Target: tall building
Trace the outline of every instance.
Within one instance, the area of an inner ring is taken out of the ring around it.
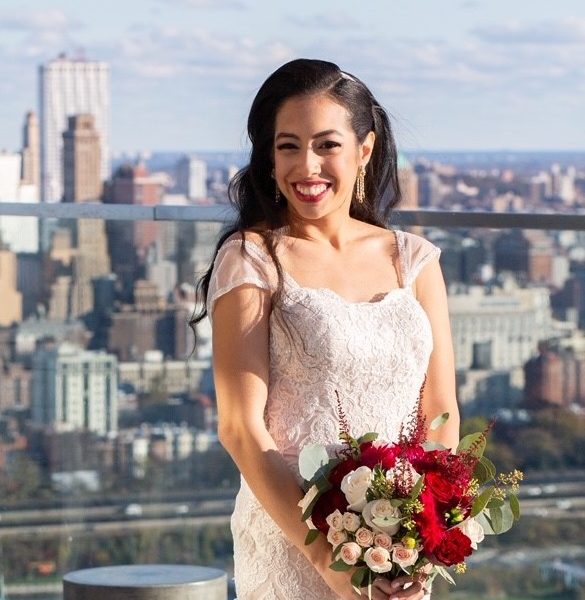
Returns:
[[[22,295],[17,288],[17,259],[15,254],[6,246],[3,243],[0,234],[0,326],[6,327],[22,320]]]
[[[101,352],[85,351],[71,344],[64,343],[58,346],[41,348],[33,355],[32,406],[32,422],[37,425],[51,426],[57,429],[83,429],[103,434],[117,430],[117,361],[115,356]]]
[[[63,134],[63,174],[64,178],[63,201],[79,203],[100,201],[102,193],[100,136],[94,126],[95,120],[91,114],[81,114],[68,117],[68,127]]]
[[[39,67],[40,84],[41,165],[41,198],[43,202],[60,202],[63,195],[63,134],[67,126],[68,116],[84,113],[93,114],[96,129],[99,134],[101,142],[100,177],[102,181],[109,177],[110,104],[109,81],[109,68],[107,63],[68,59],[65,54]]]
[[[22,183],[36,186],[38,190],[40,179],[40,150],[39,127],[38,119],[35,112],[31,111],[26,113],[25,123],[23,129],[23,139],[22,160],[21,179]]]
[[[185,156],[177,165],[177,188],[191,200],[199,200],[207,198],[207,166],[205,162],[194,157]]]
[[[63,133],[64,167],[64,201],[80,203],[100,200],[102,191],[102,183],[100,171],[100,137],[94,126],[94,116],[87,114],[69,116],[68,129]],[[70,303],[69,302],[70,316],[75,317],[90,312],[93,308],[93,290],[92,279],[110,274],[110,262],[104,222],[96,219],[79,219],[75,225],[75,251],[72,263]]]

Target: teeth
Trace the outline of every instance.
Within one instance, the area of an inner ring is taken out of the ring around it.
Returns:
[[[326,184],[306,185],[296,184],[296,188],[298,192],[304,195],[311,196],[316,196],[324,192],[327,188]]]

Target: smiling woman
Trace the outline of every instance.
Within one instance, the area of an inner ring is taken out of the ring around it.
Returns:
[[[378,432],[385,440],[395,441],[403,424],[418,407],[429,420],[447,411],[453,416],[435,439],[451,448],[459,438],[453,362],[445,289],[438,262],[439,249],[420,237],[385,228],[387,214],[400,198],[396,167],[397,155],[388,116],[365,85],[330,62],[301,59],[285,64],[264,82],[252,105],[247,127],[252,145],[250,164],[237,175],[230,192],[240,218],[219,242],[213,264],[199,284],[206,306],[195,322],[207,315],[212,319],[214,374],[217,398],[220,439],[241,471],[242,481],[232,520],[236,588],[239,600],[353,600],[360,597],[351,584],[352,573],[331,570],[332,552],[324,534],[308,547],[304,542],[307,531],[297,505],[303,496],[297,458],[303,445],[318,443],[336,451],[339,433],[338,410],[341,405],[353,430]],[[397,598],[421,599],[425,594],[421,582],[405,575],[392,580],[379,577],[368,593],[373,600]],[[423,380],[430,381],[421,395]]]

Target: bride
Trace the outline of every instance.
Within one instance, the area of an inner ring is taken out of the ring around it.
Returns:
[[[296,462],[301,448],[308,443],[327,444],[333,451],[339,435],[337,396],[354,434],[375,430],[383,440],[396,440],[401,424],[415,409],[423,379],[427,379],[421,408],[429,420],[447,411],[451,419],[431,437],[451,448],[458,443],[458,414],[455,396],[454,365],[445,289],[436,247],[422,237],[386,228],[387,213],[400,200],[396,149],[388,117],[366,86],[358,79],[326,61],[299,59],[285,64],[268,77],[253,101],[247,127],[252,146],[249,165],[240,171],[231,185],[230,196],[238,211],[237,222],[221,237],[212,266],[199,284],[207,307],[194,321],[210,316],[213,330],[213,362],[219,420],[219,437],[243,475],[232,520],[237,600],[354,600],[360,597],[351,587],[351,573],[330,570],[331,548],[323,535],[311,545],[305,546],[306,524],[301,521],[298,503],[303,495]],[[428,594],[423,581],[402,576],[392,581],[376,579],[372,597],[376,600],[400,598],[419,600]]]

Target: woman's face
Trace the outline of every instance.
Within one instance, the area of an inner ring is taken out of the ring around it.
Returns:
[[[366,165],[370,157],[374,141],[374,133],[370,132],[363,143],[359,143],[351,126],[348,110],[328,97],[322,94],[294,97],[286,101],[277,113],[275,127],[274,152],[275,178],[281,193],[286,199],[293,218],[313,221],[338,212],[348,213],[358,169]]]

